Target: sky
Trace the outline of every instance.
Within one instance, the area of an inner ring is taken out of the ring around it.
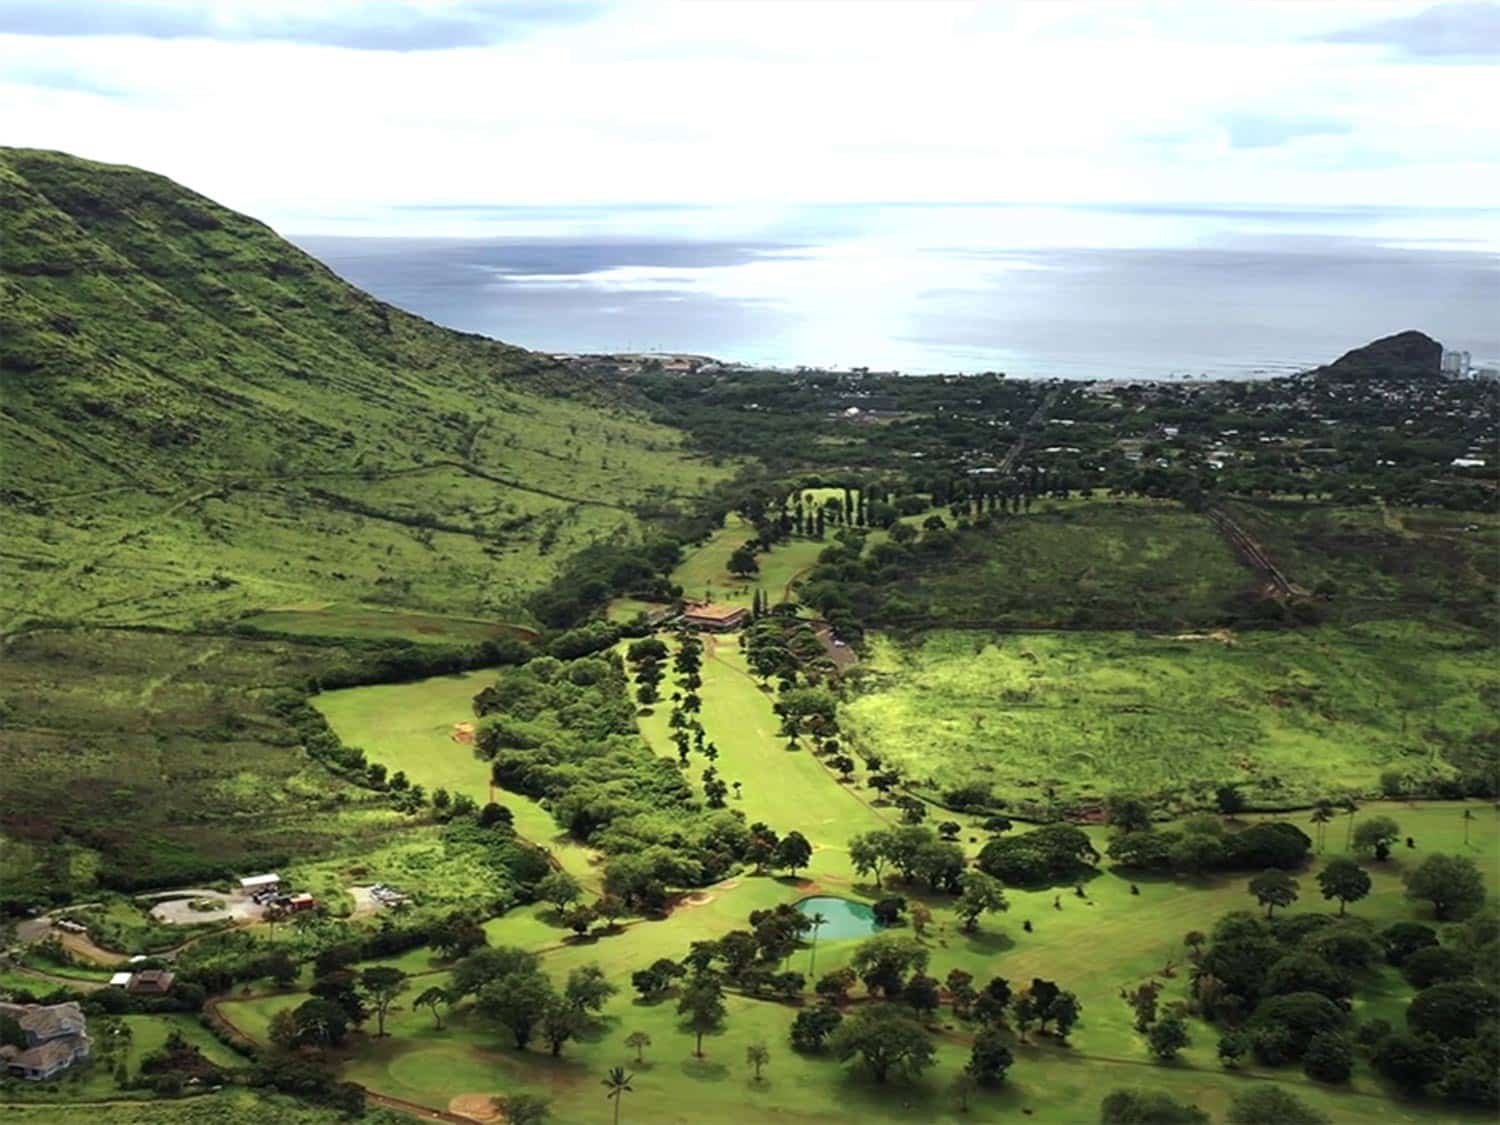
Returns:
[[[288,232],[435,235],[477,233],[539,206],[578,217],[624,207],[668,225],[705,208],[729,225],[810,205],[952,203],[1420,208],[1496,207],[1500,190],[1500,4],[1343,2],[1015,3],[694,0],[690,3],[374,0],[362,3],[297,0],[0,0],[0,144],[53,148],[160,172]]]

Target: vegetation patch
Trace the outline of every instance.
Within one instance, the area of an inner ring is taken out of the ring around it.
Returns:
[[[1119,788],[1151,793],[1182,807],[1212,807],[1216,786],[1237,784],[1252,803],[1267,807],[1298,806],[1342,790],[1378,791],[1382,773],[1392,771],[1418,789],[1451,777],[1475,793],[1494,791],[1492,700],[1500,686],[1486,643],[1466,630],[1408,623],[1237,635],[1228,643],[1113,634],[981,635],[948,631],[906,647],[886,638],[875,641],[868,689],[844,709],[856,746],[901,769],[913,784],[936,796],[972,783],[1034,816],[1090,803]]]

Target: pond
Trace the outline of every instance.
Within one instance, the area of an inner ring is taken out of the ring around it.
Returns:
[[[865,904],[833,896],[818,896],[802,900],[797,905],[798,911],[805,915],[822,914],[826,921],[818,930],[818,940],[833,940],[865,938],[878,932],[882,927],[878,924],[870,907]]]

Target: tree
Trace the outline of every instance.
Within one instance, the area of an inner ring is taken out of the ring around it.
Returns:
[[[1415,922],[1396,922],[1380,933],[1380,940],[1386,951],[1387,960],[1393,965],[1401,966],[1408,957],[1422,949],[1439,945],[1437,933],[1430,927]]]
[[[1494,991],[1474,980],[1460,980],[1436,984],[1417,994],[1408,1006],[1406,1017],[1408,1026],[1413,1033],[1430,1036],[1442,1042],[1473,1038],[1484,1024],[1500,1015],[1500,999]]]
[[[786,835],[775,847],[773,861],[775,866],[787,869],[794,878],[798,870],[807,867],[812,856],[812,846],[801,833],[794,830]]]
[[[553,1057],[559,1057],[563,1046],[568,1040],[576,1036],[583,1026],[583,1016],[581,1011],[564,998],[554,995],[548,1002],[541,1018],[540,1025],[543,1036],[548,1042]]]
[[[418,995],[414,1002],[415,1006],[428,1008],[432,1012],[437,1030],[443,1030],[443,1010],[452,1003],[453,997],[449,991],[439,986],[431,986]]]
[[[1396,821],[1387,816],[1376,816],[1360,822],[1354,829],[1352,835],[1352,847],[1355,852],[1362,855],[1372,855],[1377,860],[1384,860],[1388,858],[1392,844],[1400,838],[1400,830]]]
[[[522,1093],[512,1095],[507,1098],[493,1098],[492,1102],[497,1110],[502,1112],[506,1125],[542,1125],[551,1114],[550,1101],[540,1096]]]
[[[1081,1014],[1081,1005],[1074,993],[1063,989],[1052,996],[1040,1013],[1040,1021],[1044,1027],[1048,1021],[1054,1024],[1058,1038],[1065,1042],[1071,1030]]]
[[[757,1042],[749,1045],[746,1050],[746,1061],[754,1070],[754,1081],[758,1083],[762,1080],[762,1069],[769,1061],[769,1050],[765,1044]]]
[[[630,1084],[633,1076],[627,1073],[623,1067],[612,1067],[603,1083],[608,1090],[607,1099],[614,1101],[614,1125],[619,1125],[622,1095],[634,1091]]]
[[[623,901],[618,895],[606,893],[599,898],[594,905],[594,912],[606,922],[607,928],[612,931],[617,928],[618,919],[626,914],[626,907]]]
[[[1250,892],[1260,904],[1267,907],[1267,918],[1271,917],[1274,908],[1278,906],[1287,907],[1298,899],[1299,883],[1283,871],[1275,869],[1268,869],[1260,875],[1250,879],[1248,886]]]
[[[1336,1083],[1347,1082],[1353,1070],[1354,1056],[1352,1048],[1347,1038],[1340,1034],[1332,1032],[1326,1032],[1313,1036],[1303,1057],[1304,1071],[1309,1077],[1321,1082]]]
[[[850,966],[872,994],[879,993],[893,999],[901,993],[909,974],[925,972],[929,958],[927,949],[911,938],[893,934],[879,934],[861,944],[851,960]]]
[[[1000,1085],[1015,1059],[1001,1032],[996,1027],[984,1027],[975,1037],[967,1070],[981,1084],[989,1086]]]
[[[1368,895],[1372,885],[1370,875],[1353,860],[1346,857],[1337,857],[1330,861],[1317,878],[1324,899],[1338,899],[1340,903],[1339,915],[1343,916],[1348,903],[1362,899]]]
[[[1483,876],[1472,860],[1466,857],[1433,854],[1429,856],[1416,868],[1409,871],[1403,876],[1407,897],[1431,901],[1435,915],[1439,921],[1447,920],[1455,913],[1468,911],[1482,905],[1485,895]]]
[[[919,973],[909,980],[902,992],[902,999],[916,1012],[922,1016],[929,1016],[939,1008],[941,1003],[941,993],[938,981],[932,977]]]
[[[1153,1024],[1148,1033],[1148,1040],[1151,1051],[1158,1058],[1164,1061],[1170,1061],[1176,1058],[1181,1049],[1189,1045],[1190,1039],[1186,1023],[1179,1017],[1169,1015]]]
[[[986,1025],[997,1026],[1005,1023],[1007,1011],[1012,1002],[1012,991],[1009,981],[1004,978],[994,977],[976,995],[972,1004],[972,1013],[975,1018]]]
[[[723,999],[722,983],[715,975],[703,974],[689,982],[679,1000],[678,1013],[686,1018],[687,1024],[696,1036],[695,1055],[702,1058],[702,1040],[705,1033],[722,1028],[727,1012]]]
[[[1192,959],[1197,960],[1201,955],[1202,946],[1207,942],[1207,936],[1200,931],[1193,930],[1184,935],[1183,944],[1188,950]]]
[[[387,966],[375,966],[362,971],[360,978],[360,985],[368,997],[377,1017],[377,1037],[385,1037],[384,1022],[397,997],[408,987],[407,974],[399,969]]]
[[[1227,1120],[1232,1125],[1326,1125],[1328,1118],[1279,1086],[1268,1084],[1259,1084],[1233,1096]]]
[[[535,894],[538,899],[551,903],[560,913],[582,896],[582,888],[578,881],[566,871],[554,871],[536,884]]]
[[[1216,803],[1220,813],[1228,817],[1232,817],[1244,809],[1244,798],[1235,786],[1220,786],[1216,791]]]
[[[636,1051],[638,1064],[643,1063],[643,1050],[652,1045],[652,1041],[650,1035],[643,1031],[637,1030],[630,1033],[625,1040],[625,1045]]]
[[[983,913],[1004,911],[1009,908],[1001,881],[979,871],[970,871],[963,875],[961,881],[962,892],[955,906],[955,911],[963,920],[963,927],[966,932],[977,931],[979,918]]]
[[[805,1053],[815,1053],[822,1050],[828,1037],[838,1028],[842,1021],[842,1014],[833,1003],[825,1001],[814,1007],[805,1008],[798,1012],[793,1022],[790,1033],[791,1044],[795,1050]]]
[[[747,577],[759,572],[759,566],[752,548],[748,544],[738,547],[730,556],[727,567],[730,573],[742,577]]]
[[[1106,798],[1105,809],[1108,822],[1113,829],[1120,832],[1144,831],[1151,827],[1151,807],[1143,798],[1125,794],[1115,794]]]
[[[890,857],[891,833],[887,830],[873,830],[850,838],[848,845],[850,860],[856,872],[862,876],[872,875],[878,890],[881,886],[881,874]]]
[[[1100,1120],[1103,1125],[1209,1125],[1209,1115],[1195,1105],[1183,1105],[1161,1091],[1137,1089],[1116,1089],[1105,1096],[1100,1105]]]
[[[608,979],[597,963],[590,963],[571,970],[565,985],[564,995],[568,1005],[579,1013],[599,1013],[610,997],[616,994],[618,990]]]
[[[821,927],[827,923],[828,919],[820,912],[814,912],[809,918],[811,933],[812,937],[811,942],[810,957],[808,975],[812,975],[814,971],[818,932]]]
[[[1309,819],[1316,826],[1317,838],[1317,851],[1322,852],[1326,835],[1326,825],[1333,817],[1331,803],[1325,800],[1320,800],[1316,805],[1313,813]]]
[[[909,915],[913,931],[918,937],[925,936],[927,928],[933,920],[933,913],[927,906],[920,902],[914,902],[910,904]]]
[[[1470,828],[1472,821],[1476,818],[1472,808],[1464,807],[1462,816],[1464,831],[1464,843],[1466,847],[1470,845]]]
[[[482,1016],[506,1027],[511,1031],[518,1049],[525,1049],[538,1025],[547,1013],[555,995],[550,981],[539,972],[533,970],[528,972],[514,972],[489,982],[479,992],[476,1007]]]
[[[830,1038],[831,1051],[842,1062],[858,1055],[869,1068],[877,1083],[884,1083],[892,1072],[914,1076],[933,1063],[935,1052],[930,1037],[919,1023],[899,1009],[889,1005],[875,1005],[862,1008],[851,1017],[843,1021]]]
[[[1133,990],[1124,993],[1124,998],[1135,1014],[1134,1028],[1138,1031],[1144,1033],[1155,1023],[1157,1017],[1158,999],[1163,985],[1159,981],[1152,979],[1143,983]]]
[[[597,914],[591,905],[580,903],[565,912],[562,919],[565,925],[572,930],[580,938],[586,935],[593,924],[597,919]]]
[[[1389,1035],[1379,1042],[1370,1060],[1376,1071],[1408,1092],[1419,1093],[1441,1076],[1446,1064],[1446,1053],[1442,1044],[1434,1039],[1424,1036]]]

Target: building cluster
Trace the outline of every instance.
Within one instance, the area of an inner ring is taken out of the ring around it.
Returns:
[[[14,1022],[20,1029],[25,1045],[21,1046],[11,1043],[0,1044],[0,1063],[8,1076],[33,1081],[47,1080],[90,1058],[92,1046],[87,1031],[86,1019],[77,1001],[48,1005],[0,1002],[0,1016]]]
[[[239,881],[241,892],[247,894],[254,903],[265,908],[277,908],[292,914],[315,908],[319,901],[307,892],[293,893],[287,890],[280,875],[274,872],[243,877]]]

